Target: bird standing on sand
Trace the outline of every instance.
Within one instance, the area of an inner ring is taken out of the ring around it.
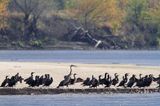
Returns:
[[[98,85],[99,87],[99,83],[97,79],[92,75],[92,79],[90,83],[91,83],[90,88],[97,88]]]
[[[157,88],[160,88],[160,75],[156,78],[154,78],[154,81],[158,84]]]
[[[72,67],[78,67],[74,65],[70,65],[70,73],[69,74],[64,76],[64,80],[62,80],[59,84],[57,88],[64,86],[67,86],[68,88],[68,84],[69,85],[72,73]]]
[[[87,77],[86,80],[83,81],[82,85],[85,86],[90,86],[91,85],[91,81],[89,77]]]
[[[107,76],[110,74],[106,73],[105,74],[103,79],[101,79],[101,81],[102,85],[106,83]]]
[[[31,87],[35,86],[35,82],[33,76],[34,72],[31,72],[31,76],[23,81],[27,82],[25,83],[27,84]]]
[[[74,78],[72,79],[71,77],[70,81],[70,85],[71,85],[75,84],[77,80],[76,76],[77,74],[76,73],[74,74],[73,75]]]
[[[127,82],[127,87],[132,88],[132,86],[136,83],[137,79],[135,75],[132,75],[131,79],[130,77],[128,84]]]
[[[123,77],[122,81],[121,81],[117,87],[124,86],[122,87],[126,88],[125,84],[128,82],[128,73],[126,73]]]
[[[112,85],[115,86],[119,83],[119,79],[117,73],[115,73],[114,76],[115,77],[112,81]]]
[[[102,75],[99,75],[99,85],[103,85],[104,83],[102,77],[101,79]]]
[[[53,82],[53,78],[49,76],[51,75],[49,74],[44,75],[46,76],[44,82],[43,81],[43,86],[50,86]]]
[[[2,82],[1,87],[5,87],[7,84],[8,80],[8,76],[6,76],[4,81]]]

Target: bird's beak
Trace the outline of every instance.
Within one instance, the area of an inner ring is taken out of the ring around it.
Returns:
[[[78,67],[75,65],[71,65],[71,67]]]

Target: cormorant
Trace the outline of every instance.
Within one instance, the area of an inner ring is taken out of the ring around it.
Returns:
[[[33,76],[34,72],[31,72],[31,76],[23,81],[27,82],[25,83],[27,84],[31,87],[34,87],[35,86],[35,82]]]
[[[10,77],[12,78],[7,78],[6,81],[7,87],[11,87],[15,86],[19,81],[21,84],[23,79],[20,75],[19,77],[19,73],[15,74],[17,75]],[[5,84],[5,81],[4,82]],[[4,84],[3,83],[3,85],[4,85]]]
[[[148,80],[149,76],[147,74],[143,79],[142,77],[143,81],[142,79],[142,85],[141,83],[140,87],[146,87],[148,84]]]
[[[99,85],[103,85],[104,83],[103,79],[101,78],[102,76],[103,75],[99,75]]]
[[[8,80],[8,76],[6,76],[5,80],[2,82],[1,87],[5,87],[7,84]]]
[[[115,77],[112,81],[112,85],[117,86],[115,85],[119,83],[119,79],[117,73],[115,73],[114,76]]]
[[[157,82],[158,85],[157,88],[160,88],[160,75],[156,78],[154,78],[154,81]]]
[[[76,83],[77,81],[76,76],[77,74],[76,73],[74,74],[73,75],[74,78],[72,79],[71,77],[70,81],[70,85],[72,85]]]
[[[35,76],[34,84],[32,84],[33,88],[35,86],[39,87],[40,85],[39,80],[40,80],[39,76]]]
[[[132,87],[135,83],[137,80],[135,75],[132,75],[131,79],[130,77],[128,84],[127,82],[127,87],[133,88]]]
[[[84,80],[82,78],[78,77],[76,82],[79,83],[79,82],[83,82]]]
[[[8,78],[8,82],[6,83],[8,83],[7,87],[12,87],[16,85],[17,81],[16,82],[15,76],[12,76],[9,80]]]
[[[153,75],[151,73],[146,80],[144,84],[146,88],[147,87],[148,87],[152,84],[153,80]]]
[[[109,74],[108,75],[108,76],[104,83],[105,84],[105,88],[108,87],[110,87],[112,84],[112,80]]]
[[[99,87],[99,83],[97,79],[92,75],[92,79],[90,83],[91,83],[90,88],[93,88],[91,87],[96,88],[97,88],[98,85]]]
[[[134,87],[136,86],[140,88],[143,87],[144,87],[143,82],[144,78],[142,78],[142,74],[139,74],[139,79],[136,80],[136,85]]]
[[[42,85],[44,83],[44,79],[43,74],[39,79],[39,85]]]
[[[123,77],[122,81],[121,81],[117,87],[118,87],[122,86],[126,88],[125,84],[128,82],[128,73],[126,73]]]
[[[49,76],[51,75],[47,74],[47,77],[45,81],[43,86],[50,86],[53,82],[53,78]]]
[[[87,77],[86,80],[83,80],[85,81],[81,84],[84,86],[90,86],[91,85],[91,81],[89,77]]]
[[[20,75],[19,77],[19,73],[18,72],[15,76],[15,79],[18,83],[18,80],[21,84],[23,79]]]
[[[102,85],[106,83],[107,76],[110,74],[106,73],[105,74],[105,75],[103,79],[100,81],[102,81]]]

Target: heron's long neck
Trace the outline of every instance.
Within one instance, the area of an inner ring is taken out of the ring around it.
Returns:
[[[72,67],[70,67],[70,71],[69,75],[73,74],[72,73]]]

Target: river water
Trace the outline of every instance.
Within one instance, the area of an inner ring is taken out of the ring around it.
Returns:
[[[0,51],[0,61],[12,61],[43,62],[70,62],[85,63],[110,64],[132,64],[143,65],[160,66],[160,51]],[[112,94],[114,95],[108,94],[110,95],[104,94],[91,94],[85,95],[87,94],[82,95],[78,94],[62,94],[60,95],[45,95],[33,96],[35,95],[27,96],[0,96],[0,106],[160,106],[160,94]]]
[[[160,94],[115,94],[111,95],[103,94],[87,94],[89,95],[84,94],[80,95],[81,94],[62,94],[60,95],[50,95],[32,96],[0,96],[0,106],[160,106]]]
[[[106,63],[113,64],[128,64],[147,65],[155,65],[159,66],[160,64],[160,51],[62,51],[27,51],[23,50],[25,51],[0,51],[0,61],[26,61],[51,62],[70,62],[85,63],[89,63],[108,64]]]

